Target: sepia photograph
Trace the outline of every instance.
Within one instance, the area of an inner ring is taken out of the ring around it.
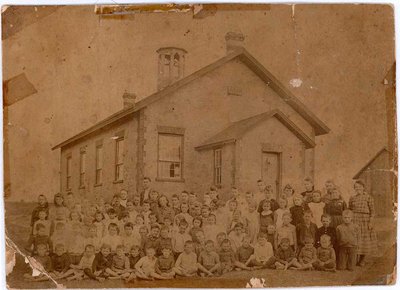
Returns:
[[[2,6],[2,38],[4,201],[6,258],[6,284],[9,289],[98,288],[245,288],[380,285],[395,285],[397,269],[397,154],[395,29],[394,6],[387,4],[194,4],[100,4],[94,5]]]

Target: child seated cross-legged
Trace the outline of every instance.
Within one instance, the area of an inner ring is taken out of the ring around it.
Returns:
[[[299,269],[303,267],[301,265],[298,261],[295,256],[295,253],[293,249],[290,245],[290,242],[288,238],[282,238],[279,246],[275,254],[276,261],[275,265],[277,270],[278,269],[282,270],[293,269]]]
[[[253,248],[250,243],[251,241],[251,237],[252,236],[248,235],[243,238],[242,243],[236,252],[237,260],[238,265],[242,264],[242,267],[237,267],[236,270],[241,270],[243,269],[248,270],[252,270],[252,268],[246,266],[247,260],[248,262],[250,258],[254,253],[254,248]]]
[[[175,275],[174,267],[175,263],[174,257],[173,256],[171,247],[167,246],[166,246],[161,249],[161,254],[157,259],[157,260],[155,264],[155,273],[160,276],[155,276],[155,278],[160,279],[173,279]]]
[[[193,241],[189,240],[185,242],[184,246],[184,250],[178,257],[175,263],[175,267],[174,270],[176,274],[181,276],[190,277],[195,276],[199,270],[209,275],[213,275],[208,270],[198,263],[197,262],[197,256],[195,252],[194,251],[194,245]]]
[[[134,243],[131,248],[128,256],[131,269],[130,274],[130,276],[124,281],[129,282],[135,279],[136,278],[136,274],[135,266],[138,261],[142,258],[142,255],[141,250],[139,245],[135,245]]]
[[[93,267],[92,267],[94,275],[99,277],[103,277],[105,278],[109,276],[108,272],[107,271],[112,267],[113,257],[111,254],[111,246],[107,244],[103,244],[100,248],[100,252],[95,255],[95,258],[93,262]]]
[[[313,268],[313,264],[317,259],[317,251],[314,246],[314,241],[311,237],[306,237],[304,240],[304,245],[301,249],[298,256],[298,259],[302,267],[302,269],[307,270],[312,270]]]
[[[56,244],[54,249],[54,253],[51,258],[52,266],[52,273],[50,274],[52,278],[56,279],[63,275],[63,274],[67,272],[70,266],[71,262],[69,255],[66,253],[64,244],[60,243]]]
[[[324,271],[333,271],[334,273],[336,266],[336,257],[335,252],[332,246],[331,245],[331,237],[325,234],[321,236],[320,241],[320,246],[317,250],[317,259],[313,264],[314,269]]]
[[[129,259],[125,254],[125,250],[124,245],[121,244],[116,247],[116,253],[113,257],[111,269],[109,268],[106,270],[109,275],[109,279],[128,279],[130,275],[130,271],[129,270],[130,268]]]
[[[205,243],[205,248],[200,254],[198,258],[198,262],[213,275],[217,272],[218,274],[220,267],[220,261],[219,256],[215,251],[214,246],[214,242],[211,240],[207,240]],[[200,273],[203,274],[205,273]]]
[[[46,281],[50,279],[46,273],[51,273],[52,271],[52,265],[50,257],[48,255],[48,245],[46,244],[37,244],[37,254],[32,258],[34,258],[35,268],[39,269],[41,273],[37,276],[32,276],[32,274],[28,273],[27,273],[23,275],[25,279],[32,281]]]
[[[92,245],[86,245],[84,254],[83,255],[78,265],[75,265],[71,264],[70,267],[72,271],[67,271],[64,275],[64,277],[68,277],[67,280],[81,280],[85,277],[89,277],[91,279],[100,281],[104,281],[104,277],[95,276],[93,272],[93,264],[95,257],[95,247]]]
[[[250,268],[246,265],[238,261],[235,253],[232,248],[230,239],[224,239],[221,244],[219,253],[220,263],[221,264],[220,269],[220,274],[224,274],[232,271],[236,268],[247,270]]]
[[[156,250],[152,247],[148,247],[145,251],[147,255],[143,257],[136,263],[135,268],[135,273],[138,278],[145,280],[154,280],[154,278],[160,279],[164,279],[163,277],[156,273],[155,266],[157,259],[155,256]]]
[[[254,253],[249,259],[246,264],[247,266],[251,266],[257,269],[261,269],[270,268],[272,269],[275,268],[275,264],[276,260],[274,256],[272,245],[267,241],[266,234],[262,232],[258,234],[257,238],[257,242],[254,247]]]

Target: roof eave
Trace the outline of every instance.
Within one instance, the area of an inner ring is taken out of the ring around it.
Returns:
[[[241,61],[251,68],[256,74],[283,98],[285,102],[286,102],[309,123],[314,129],[316,137],[317,136],[326,134],[330,132],[329,127],[323,122],[312,112],[299,100],[295,97],[293,93],[290,91],[272,74],[256,59],[248,52],[244,48],[239,57]]]
[[[380,150],[370,159],[369,160],[356,174],[355,176],[354,174],[353,180],[359,179],[360,176],[368,167],[382,152],[387,151],[389,152],[388,148],[385,146]]]
[[[117,121],[122,119],[134,113],[140,109],[141,108],[134,107],[133,108],[125,109],[121,110],[105,119],[96,124],[66,140],[58,144],[51,148],[51,150],[55,150],[59,148],[65,147],[65,146],[75,142],[97,131],[107,126],[112,124]]]
[[[208,144],[205,144],[195,147],[196,152],[197,151],[201,151],[211,149],[218,147],[220,147],[229,144],[234,143],[238,140],[234,139],[227,139],[229,140],[224,140]]]

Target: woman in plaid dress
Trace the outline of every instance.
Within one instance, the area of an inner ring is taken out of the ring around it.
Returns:
[[[365,184],[361,181],[356,181],[354,185],[355,192],[356,194],[351,197],[349,201],[349,207],[353,212],[353,222],[359,226],[361,231],[361,235],[358,250],[359,259],[358,261],[358,265],[363,266],[365,265],[365,256],[370,255],[377,255],[377,236],[372,224],[375,213],[374,205],[374,201],[372,196],[365,192]]]

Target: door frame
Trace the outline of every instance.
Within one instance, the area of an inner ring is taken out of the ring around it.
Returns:
[[[278,198],[280,196],[282,189],[282,151],[280,151],[265,149],[263,148],[261,151],[261,179],[264,180],[263,171],[264,173],[263,166],[263,154],[266,153],[276,154],[277,155],[278,163],[278,177],[276,187],[276,198]]]

